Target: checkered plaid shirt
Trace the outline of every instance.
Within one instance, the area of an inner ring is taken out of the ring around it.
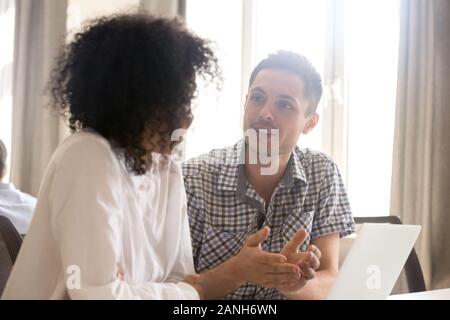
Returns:
[[[183,164],[195,268],[199,272],[205,271],[222,263],[238,253],[247,237],[266,225],[271,228],[270,236],[262,245],[263,250],[278,253],[293,236],[299,228],[305,228],[310,235],[301,248],[302,251],[306,250],[311,240],[337,231],[343,237],[354,232],[354,223],[344,185],[337,167],[331,159],[322,153],[305,149],[295,148],[282,179],[274,191],[266,212],[264,201],[247,181],[242,160],[245,144],[243,140],[228,148],[214,150],[207,154],[190,160]],[[276,289],[262,287],[248,283],[228,295],[225,299],[285,299]]]

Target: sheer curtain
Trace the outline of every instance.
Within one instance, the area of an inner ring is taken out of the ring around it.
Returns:
[[[18,188],[35,196],[38,191],[43,174],[51,155],[59,143],[63,133],[61,120],[47,108],[48,98],[44,93],[47,82],[57,53],[65,39],[67,0],[42,0],[38,1],[30,0],[16,0],[16,8],[14,53],[13,82],[12,148],[11,153],[11,179]]]
[[[0,44],[1,48],[0,53],[0,138],[6,146],[7,150],[11,150],[11,123],[12,101],[12,81],[13,59],[14,37],[15,2],[14,0],[0,0]],[[9,167],[10,152],[8,152],[7,166]],[[9,173],[7,173],[6,180],[9,180]]]
[[[177,15],[183,17],[185,16],[185,12],[186,0],[141,0],[140,5],[141,9],[145,10],[152,14],[157,15],[168,16],[168,17]]]
[[[450,205],[450,131],[448,125],[450,121],[450,39],[450,1],[444,0],[423,1],[419,0],[403,0],[402,7],[397,102],[393,158],[393,171],[391,195],[391,213],[400,216],[404,223],[422,225],[422,231],[416,246],[422,266],[426,283],[429,288],[434,289],[450,287],[450,235],[447,230],[450,223],[449,209]]]

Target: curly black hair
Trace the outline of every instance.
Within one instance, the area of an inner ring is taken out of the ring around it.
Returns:
[[[155,17],[142,13],[120,14],[89,21],[80,32],[76,33],[72,42],[64,47],[56,62],[56,66],[52,72],[49,85],[51,99],[50,106],[59,111],[68,119],[68,124],[72,132],[85,129],[93,130],[107,139],[112,146],[123,153],[128,169],[138,174],[146,173],[151,166],[151,152],[167,146],[168,140],[171,145],[170,136],[175,129],[187,127],[192,121],[191,102],[196,91],[196,77],[201,76],[212,83],[221,78],[217,60],[210,46],[210,42],[191,33],[180,20]],[[143,136],[148,141],[155,141],[154,137],[159,138],[157,144],[145,145]]]

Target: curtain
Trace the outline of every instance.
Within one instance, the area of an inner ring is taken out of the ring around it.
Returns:
[[[176,16],[185,17],[185,12],[186,4],[185,0],[141,0],[140,5],[142,9],[152,14],[170,17]]]
[[[47,108],[48,98],[44,93],[55,58],[60,48],[63,44],[66,27],[66,16],[67,0],[61,0],[16,0],[16,9],[13,78],[12,148],[11,153],[11,180],[16,186],[24,191],[36,196],[43,174],[51,155],[59,143],[64,131],[59,117]]]
[[[14,13],[14,0],[0,0],[0,23],[1,27],[0,32],[0,44],[1,48],[0,61],[0,138],[3,142],[8,150],[7,167],[7,173],[5,177],[5,181],[9,181],[9,161],[11,145],[11,118],[12,104],[11,100],[12,96],[12,81],[13,59]]]
[[[450,126],[450,51],[450,0],[402,0],[397,100],[393,157],[393,170],[391,196],[391,213],[400,216],[404,223],[422,225],[422,231],[416,246],[428,289],[450,288],[450,235],[447,231],[450,221]]]

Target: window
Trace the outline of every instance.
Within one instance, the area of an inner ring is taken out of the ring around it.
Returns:
[[[83,0],[68,0],[67,17],[67,30],[70,32],[74,31],[78,31],[78,29],[85,20],[101,16],[115,13],[123,11],[131,11],[136,8],[137,8],[139,4],[139,0],[119,0],[109,1],[106,3],[101,1]]]
[[[205,85],[199,84],[200,94],[193,103],[194,120],[186,138],[186,157],[189,158],[209,151],[214,148],[232,144],[240,138],[242,114],[241,109],[242,99],[241,88],[242,74],[241,70],[242,62],[242,21],[243,7],[241,1],[226,1],[218,0],[202,1],[189,1],[187,5],[186,18],[189,27],[199,35],[212,40],[215,51],[219,59],[224,79],[221,92],[216,92],[213,87],[206,86],[206,94],[204,91]],[[217,12],[221,14],[212,14]]]
[[[354,214],[358,216],[389,215],[389,205],[397,71],[397,60],[399,25],[399,0],[256,0],[234,1],[210,0],[187,0],[186,16],[188,26],[199,34],[216,42],[225,81],[224,90],[218,95],[200,92],[194,111],[195,119],[187,140],[187,158],[231,144],[241,138],[244,96],[247,90],[249,76],[254,66],[269,53],[282,49],[292,50],[303,54],[309,58],[321,74],[324,81],[324,94],[318,109],[321,119],[318,126],[310,134],[300,137],[299,146],[320,150],[332,156],[341,169],[348,191]]]
[[[15,15],[14,0],[0,0],[0,37],[1,41],[0,60],[0,138],[4,143],[8,151],[8,157],[7,162],[8,168],[10,167],[11,141],[12,108],[12,82],[13,60],[14,36],[14,27]],[[5,179],[9,181],[9,169]]]
[[[347,133],[346,137],[347,159],[347,180],[348,190],[353,210],[358,215],[389,215],[389,210],[393,145],[397,78],[397,64],[399,37],[399,22],[400,10],[399,1],[387,0],[368,1],[354,0],[347,0],[345,10],[345,82],[347,113]]]

